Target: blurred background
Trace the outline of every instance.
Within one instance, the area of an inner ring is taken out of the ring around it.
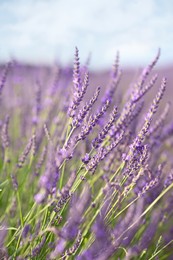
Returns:
[[[73,60],[75,46],[77,46],[80,52],[81,63],[84,63],[90,52],[92,57],[90,68],[94,70],[106,70],[110,68],[115,58],[117,50],[120,52],[121,61],[121,65],[125,67],[137,68],[148,64],[155,56],[159,47],[161,48],[161,57],[157,66],[169,68],[173,61],[173,13],[173,1],[157,0],[135,0],[131,1],[125,0],[45,0],[0,0],[0,62],[2,63],[14,58],[22,62],[34,64],[51,64],[57,62],[63,65],[71,64]]]

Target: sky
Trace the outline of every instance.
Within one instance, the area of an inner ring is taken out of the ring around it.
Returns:
[[[152,60],[157,53],[159,46],[161,49],[160,65],[165,65],[173,63],[173,0],[106,0],[0,0],[0,61],[6,61],[12,58],[31,63],[48,63],[59,62],[63,65],[68,64],[73,61],[75,46],[78,47],[82,64],[86,61],[87,57],[91,52],[91,67],[95,69],[100,69],[109,68],[112,64],[118,51],[120,52],[121,64],[125,66],[129,66],[144,65]]]

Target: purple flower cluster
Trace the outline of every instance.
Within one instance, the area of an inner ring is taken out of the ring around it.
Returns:
[[[151,63],[144,69],[136,80],[127,90],[127,94],[120,88],[122,71],[120,65],[118,52],[110,75],[110,79],[106,87],[101,81],[102,88],[98,87],[90,89],[90,81],[97,86],[92,77],[97,75],[88,73],[88,65],[81,66],[79,59],[79,50],[75,48],[74,69],[61,67],[27,66],[16,62],[12,67],[10,62],[2,71],[0,80],[1,112],[0,130],[1,134],[0,167],[1,176],[0,181],[0,204],[2,211],[0,218],[0,258],[9,259],[75,259],[79,260],[136,259],[171,259],[173,250],[172,230],[173,212],[173,149],[173,123],[170,118],[171,103],[166,101],[164,95],[167,85],[166,76],[159,82],[157,74],[151,75],[160,55],[160,50]],[[150,93],[150,100],[146,99]],[[9,96],[12,91],[13,95]]]

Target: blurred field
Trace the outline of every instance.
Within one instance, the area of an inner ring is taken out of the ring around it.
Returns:
[[[72,68],[69,67],[65,68],[61,68],[56,65],[52,66],[35,66],[23,64],[16,64],[12,69],[7,78],[7,83],[3,91],[3,99],[2,101],[4,106],[13,109],[14,107],[22,105],[23,102],[27,102],[30,109],[32,109],[33,101],[33,95],[37,88],[37,81],[41,82],[40,83],[41,89],[43,92],[43,99],[46,99],[49,94],[50,89],[56,87],[60,86],[64,88],[68,86],[60,84],[66,77],[66,84],[71,85],[71,89],[73,92],[72,79]],[[159,75],[156,83],[154,87],[146,94],[145,99],[144,113],[147,106],[153,98],[161,82],[161,78],[165,76],[167,79],[167,89],[164,96],[163,100],[160,105],[158,110],[161,112],[164,106],[166,101],[172,102],[172,98],[173,66],[161,67],[157,68],[157,64],[148,79],[148,82],[155,73]],[[136,82],[143,68],[122,68],[122,76],[115,95],[115,103],[120,103],[121,98],[124,97],[124,93],[128,94],[128,90],[130,91],[131,86]],[[106,71],[89,71],[90,79],[90,83],[89,92],[94,90],[97,86],[101,86],[101,96],[103,95],[106,88],[109,82],[110,78],[111,70],[111,65],[109,71]],[[172,109],[169,110],[168,120],[172,120]],[[2,74],[4,66],[2,63],[0,66],[0,76]],[[157,117],[159,115],[159,111],[157,114]],[[66,93],[70,95],[72,93]],[[33,92],[33,88],[35,89]]]

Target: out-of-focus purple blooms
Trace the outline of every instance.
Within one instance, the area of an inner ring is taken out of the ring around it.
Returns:
[[[170,108],[170,103],[167,103],[165,107],[163,112],[162,113],[159,117],[159,119],[155,121],[154,125],[151,127],[146,135],[147,138],[151,137],[149,136],[153,136],[153,135],[157,130],[164,122],[166,118]]]
[[[160,137],[160,141],[163,142],[167,139],[171,137],[173,134],[173,122],[172,122],[167,125],[166,126],[164,129],[164,130],[161,136]]]
[[[73,202],[69,212],[69,216],[67,224],[64,227],[61,233],[62,237],[66,238],[67,239],[74,239],[77,235],[79,227],[79,226],[84,220],[83,215],[91,200],[91,196],[89,187],[87,186],[85,186],[84,190],[83,190],[81,195],[78,199],[77,197],[77,201]]]
[[[0,84],[0,97],[2,93],[2,91],[3,89],[7,79],[7,76],[12,65],[12,62],[9,62],[7,63],[2,76]]]
[[[56,66],[55,78],[53,83],[50,89],[50,95],[51,97],[56,94],[57,88],[58,88],[60,79],[61,71],[60,67]]]
[[[147,77],[150,73],[156,64],[160,56],[160,47],[156,56],[152,62],[145,68],[144,68],[142,72],[139,80],[136,87],[139,89],[141,89],[141,88],[146,80]]]
[[[92,98],[91,98],[89,102],[87,102],[79,112],[78,115],[76,115],[73,119],[72,125],[76,128],[76,127],[80,126],[87,114],[91,109],[96,101],[100,92],[100,87],[98,87],[95,92]]]
[[[77,235],[79,231],[79,225],[84,221],[83,216],[83,215],[91,200],[90,190],[88,186],[85,186],[80,197],[73,201],[73,202],[68,215],[68,220],[67,222],[60,232],[60,240],[58,237],[57,242],[57,244],[55,248],[54,252],[52,252],[51,257],[56,257],[64,251],[67,241],[74,239]]]
[[[0,225],[0,255],[1,259],[6,260],[10,259],[9,258],[6,247],[5,246],[5,241],[7,234],[7,226],[5,222],[1,222],[3,223]]]
[[[46,167],[44,174],[40,176],[39,185],[40,190],[34,197],[36,202],[39,203],[43,202],[47,197],[50,193],[52,196],[55,192],[56,194],[56,189],[57,183],[59,179],[59,170],[57,166],[56,167],[55,156],[55,151],[54,147],[50,144],[48,148],[48,156],[47,160]]]
[[[165,164],[166,163],[162,163],[158,165],[157,168],[149,169],[147,165],[144,170],[144,174],[138,180],[136,185],[134,189],[134,192],[139,196],[143,195],[145,199],[145,203],[148,204],[152,203],[162,191],[163,189],[163,185],[162,181],[163,177],[163,171]]]
[[[173,181],[173,169],[170,174],[166,177],[164,184],[164,187],[168,187],[170,184],[171,186],[171,184]]]
[[[106,182],[106,184],[104,188],[103,187],[103,192],[105,196],[103,203],[103,205],[100,211],[100,214],[103,219],[106,218],[107,218],[107,214],[112,208],[113,195],[115,191],[115,189],[118,194],[118,196],[121,194],[122,190],[122,188],[119,183],[114,181],[112,182],[110,182],[107,178],[107,176],[103,176],[103,178]]]
[[[82,237],[82,235],[80,231],[79,231],[75,242],[72,247],[71,247],[65,251],[65,253],[61,256],[65,258],[66,256],[70,256],[74,254],[75,252],[79,247],[81,243]]]
[[[9,145],[9,137],[8,133],[9,119],[9,115],[7,115],[5,119],[5,121],[3,125],[2,124],[1,135],[2,145],[4,149],[8,147]]]
[[[66,240],[64,238],[60,238],[57,242],[57,244],[54,251],[51,253],[50,258],[51,259],[55,259],[58,255],[62,254],[65,248],[66,244]]]
[[[50,142],[51,144],[52,140],[51,142],[51,136],[46,123],[44,123],[44,126],[43,126],[46,137],[49,143]]]
[[[143,195],[148,191],[152,189],[157,185],[158,185],[159,181],[158,177],[155,177],[155,178],[146,183],[143,187],[141,191],[139,191],[138,195],[139,197]]]
[[[70,190],[76,178],[76,172],[74,171],[72,171],[68,180],[66,184],[65,184],[60,192],[60,196],[59,197],[58,202],[54,202],[52,205],[55,212],[58,213],[59,213],[62,208],[72,195],[72,194]]]
[[[73,138],[72,138],[62,147],[64,148],[58,149],[57,150],[57,158],[56,162],[58,166],[59,165],[60,166],[63,161],[66,160],[70,160],[73,156],[73,155],[75,148],[76,144],[76,140]]]
[[[82,157],[82,162],[86,164],[88,163],[91,158],[89,154],[87,152],[83,158]]]
[[[142,212],[142,211],[144,207],[144,201],[142,197],[141,199],[137,201],[137,203],[131,205],[123,219],[121,217],[114,229],[113,233],[115,240],[114,244],[115,244],[117,248],[121,244],[125,247],[129,246],[129,245],[131,242],[136,233],[136,232],[139,227],[141,223],[141,221],[137,221]],[[131,228],[128,227],[132,226],[131,227]],[[134,225],[132,224],[135,223]]]
[[[116,58],[112,68],[110,77],[110,81],[107,88],[106,92],[102,100],[102,104],[103,102],[104,104],[107,99],[111,102],[112,102],[114,94],[116,90],[120,80],[122,72],[119,69],[119,52],[117,52]]]
[[[40,193],[37,193],[34,197],[35,201],[39,204],[44,202],[47,197],[47,195],[46,190],[42,189],[38,192]]]
[[[143,97],[143,96],[154,84],[157,78],[155,75],[149,83],[145,88],[141,90],[142,87],[148,75],[149,74],[156,63],[160,55],[160,49],[158,53],[158,54],[151,64],[143,71],[141,76],[137,84],[135,85],[133,90],[131,94],[130,101],[128,101],[125,105],[121,114],[112,130],[112,134],[110,135],[114,136],[120,129],[125,129],[129,123],[129,118],[130,118],[132,113],[136,106],[136,102]],[[160,91],[162,92],[161,88]],[[165,83],[161,84],[164,85],[164,84]]]
[[[33,109],[33,115],[34,113],[33,118],[33,124],[37,124],[38,123],[38,119],[41,109],[41,85],[38,79],[36,82],[37,86],[35,102]]]
[[[38,175],[41,168],[44,163],[46,156],[47,151],[47,147],[45,146],[42,151],[41,156],[40,154],[40,158],[36,166],[35,171],[35,175]]]
[[[132,97],[132,101],[135,102],[136,102],[144,96],[154,85],[158,77],[157,73],[156,75],[154,75],[150,81],[144,88],[140,90],[141,89],[137,89],[136,93],[133,93]]]
[[[38,255],[42,249],[46,241],[46,236],[44,236],[41,241],[32,251],[32,257],[34,257],[38,256]]]
[[[111,102],[110,103],[112,102],[114,95],[115,92],[121,79],[122,71],[119,71],[116,77],[115,76],[111,78],[111,80],[109,84],[108,89],[105,94],[103,99],[102,101],[103,105],[107,99]]]
[[[7,233],[7,227],[6,223],[2,222],[2,225],[0,225],[0,249],[3,248],[5,240]]]
[[[41,187],[46,189],[49,194],[54,193],[54,189],[56,189],[57,182],[59,178],[59,171],[55,165],[54,157],[54,149],[51,144],[48,151],[48,156],[47,161],[45,173],[41,176],[40,181],[40,187]]]
[[[31,230],[31,226],[28,224],[26,224],[23,229],[22,235],[24,239],[25,238],[27,237],[30,230]]]
[[[32,136],[32,147],[31,151],[33,158],[36,154],[36,133],[34,132]]]
[[[95,236],[95,240],[90,247],[77,257],[77,260],[84,260],[95,259],[99,260],[100,259],[105,259],[103,260],[109,259],[110,253],[111,252],[112,254],[112,249],[113,247],[111,241],[111,234],[109,230],[107,228],[101,216],[98,216],[98,217],[95,223],[92,228],[93,231]],[[102,256],[106,253],[107,258],[106,258]]]
[[[21,155],[18,160],[17,166],[18,168],[22,168],[30,151],[31,151],[33,140],[33,138],[31,138],[25,148],[22,154]]]
[[[13,187],[16,192],[18,189],[18,184],[17,177],[13,174],[11,174],[11,178]]]
[[[140,242],[139,243],[138,249],[142,252],[142,250],[147,249],[155,234],[158,227],[159,221],[161,217],[161,216],[160,212],[155,211],[152,216],[151,219],[150,223],[142,236],[142,238]]]
[[[139,103],[138,104],[130,115],[129,118],[129,120],[127,121],[129,124],[129,126],[132,122],[134,125],[135,128],[136,126],[136,122],[137,118],[141,112],[143,108],[144,104],[144,102],[142,101]]]

